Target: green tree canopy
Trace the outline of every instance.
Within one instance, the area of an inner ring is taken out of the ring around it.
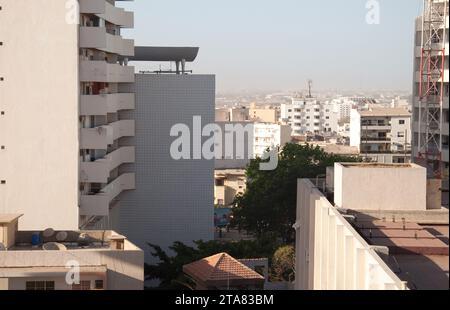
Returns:
[[[295,278],[295,247],[288,245],[290,246],[285,246],[281,247],[274,253],[272,261],[272,278],[277,281],[285,281],[292,282]]]
[[[280,153],[278,168],[272,171],[260,171],[259,166],[261,159],[252,160],[246,172],[248,183],[246,192],[236,198],[232,225],[239,228],[244,229],[259,236],[267,232],[274,233],[288,243],[292,242],[294,233],[292,227],[296,220],[297,180],[304,178],[315,178],[326,173],[326,168],[334,165],[335,162],[351,162],[360,161],[359,158],[334,155],[325,153],[321,148],[308,145],[287,144]]]

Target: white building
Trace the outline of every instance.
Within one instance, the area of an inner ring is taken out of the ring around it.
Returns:
[[[358,148],[362,156],[371,160],[382,163],[403,163],[411,161],[411,114],[406,110],[402,108],[375,108],[365,111],[359,111],[354,108],[351,112],[350,139],[350,145]]]
[[[120,84],[134,82],[134,68],[127,65],[127,57],[134,55],[134,41],[122,38],[121,33],[122,28],[132,28],[134,23],[133,14],[115,6],[115,0],[79,0],[80,14],[76,11],[76,6],[67,7],[68,2],[59,0],[16,0],[2,2],[0,25],[0,146],[0,213],[24,214],[19,229],[38,230],[48,228],[76,230],[80,227],[87,227],[108,215],[110,209],[115,207],[122,191],[134,189],[134,174],[120,172],[120,165],[134,162],[134,145],[123,145],[123,137],[135,136],[134,120],[124,117],[122,111],[134,109],[134,94],[120,91]]]
[[[290,126],[285,125],[281,125],[269,123],[254,123],[254,132],[253,151],[254,155],[261,158],[268,149],[281,148],[291,141],[291,130]]]
[[[251,159],[258,157],[262,157],[267,150],[279,149],[284,147],[287,143],[291,142],[291,126],[268,123],[248,122],[216,122],[221,129],[222,135],[222,158],[216,158],[216,169],[239,168],[245,168]],[[233,140],[227,139],[228,134]]]
[[[316,99],[310,98],[293,98],[291,104],[281,104],[281,121],[290,125],[292,129],[292,135],[296,136],[309,133],[316,134],[331,134],[337,132],[338,122],[338,114],[335,110],[333,104],[329,103],[324,103]]]
[[[338,113],[337,117],[339,122],[349,122],[350,120],[351,112],[352,108],[356,108],[358,103],[346,97],[340,97],[332,100],[330,102],[333,106],[333,110]]]

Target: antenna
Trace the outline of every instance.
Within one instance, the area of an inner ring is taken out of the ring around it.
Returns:
[[[313,82],[310,78],[307,82],[308,86],[308,94],[307,98],[312,98],[312,88]]]

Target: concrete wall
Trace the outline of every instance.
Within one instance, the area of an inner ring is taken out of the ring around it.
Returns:
[[[192,130],[193,116],[202,116],[203,125],[214,123],[215,87],[215,77],[211,75],[146,75],[137,74],[135,83],[136,109],[127,116],[136,120],[136,137],[129,138],[128,144],[136,146],[136,163],[129,167],[125,165],[120,171],[136,172],[136,190],[122,195],[119,209],[114,210],[112,223],[118,223],[115,228],[144,250],[148,261],[152,260],[147,242],[159,245],[166,249],[177,240],[190,245],[195,240],[211,240],[214,236],[213,204],[214,200],[214,160],[173,160],[169,150],[176,137],[170,137],[171,127],[178,123],[185,124]]]
[[[300,290],[398,290],[405,289],[404,285],[367,243],[309,180],[299,180],[298,184],[297,201],[296,246],[296,272],[295,289]]]
[[[420,166],[414,165],[383,165],[361,164],[337,164],[335,166],[334,186],[335,190],[334,195],[335,204],[339,207],[354,210],[426,210],[426,193],[427,189],[426,176],[426,170]]]
[[[107,270],[105,289],[112,290],[139,290],[143,289],[144,277],[144,252],[126,240],[125,251],[113,250],[98,250],[94,249],[82,250],[54,251],[14,251],[0,252],[0,266],[7,271],[8,277],[10,279],[16,278],[14,268],[18,268],[20,274],[20,268],[28,268],[39,267],[39,269],[60,267],[65,268],[67,263],[74,260],[79,262],[81,268],[84,266],[88,267],[105,266]],[[18,289],[24,289],[21,287],[27,279],[20,276],[21,280],[10,281],[9,285]],[[61,289],[67,289],[61,283],[61,279],[57,279],[58,284]],[[35,280],[40,278],[30,276],[28,280]],[[0,271],[0,278],[5,278],[5,276]],[[53,280],[52,276],[45,279]]]
[[[359,151],[360,150],[361,144],[361,116],[357,110],[352,108],[351,112],[350,119],[350,146],[357,147]]]
[[[49,227],[68,230],[78,228],[78,93],[78,25],[66,23],[66,1],[56,0],[19,0],[9,1],[1,0],[0,39],[4,44],[0,47],[0,76],[4,78],[0,83],[0,110],[6,113],[0,116],[0,145],[5,146],[0,152],[0,180],[4,180],[6,184],[0,184],[0,213],[24,213],[19,229],[39,230]]]

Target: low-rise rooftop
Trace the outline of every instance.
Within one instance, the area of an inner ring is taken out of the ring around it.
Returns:
[[[407,110],[403,108],[370,108],[372,109],[361,111],[359,112],[362,117],[406,117],[411,116],[411,113]]]

